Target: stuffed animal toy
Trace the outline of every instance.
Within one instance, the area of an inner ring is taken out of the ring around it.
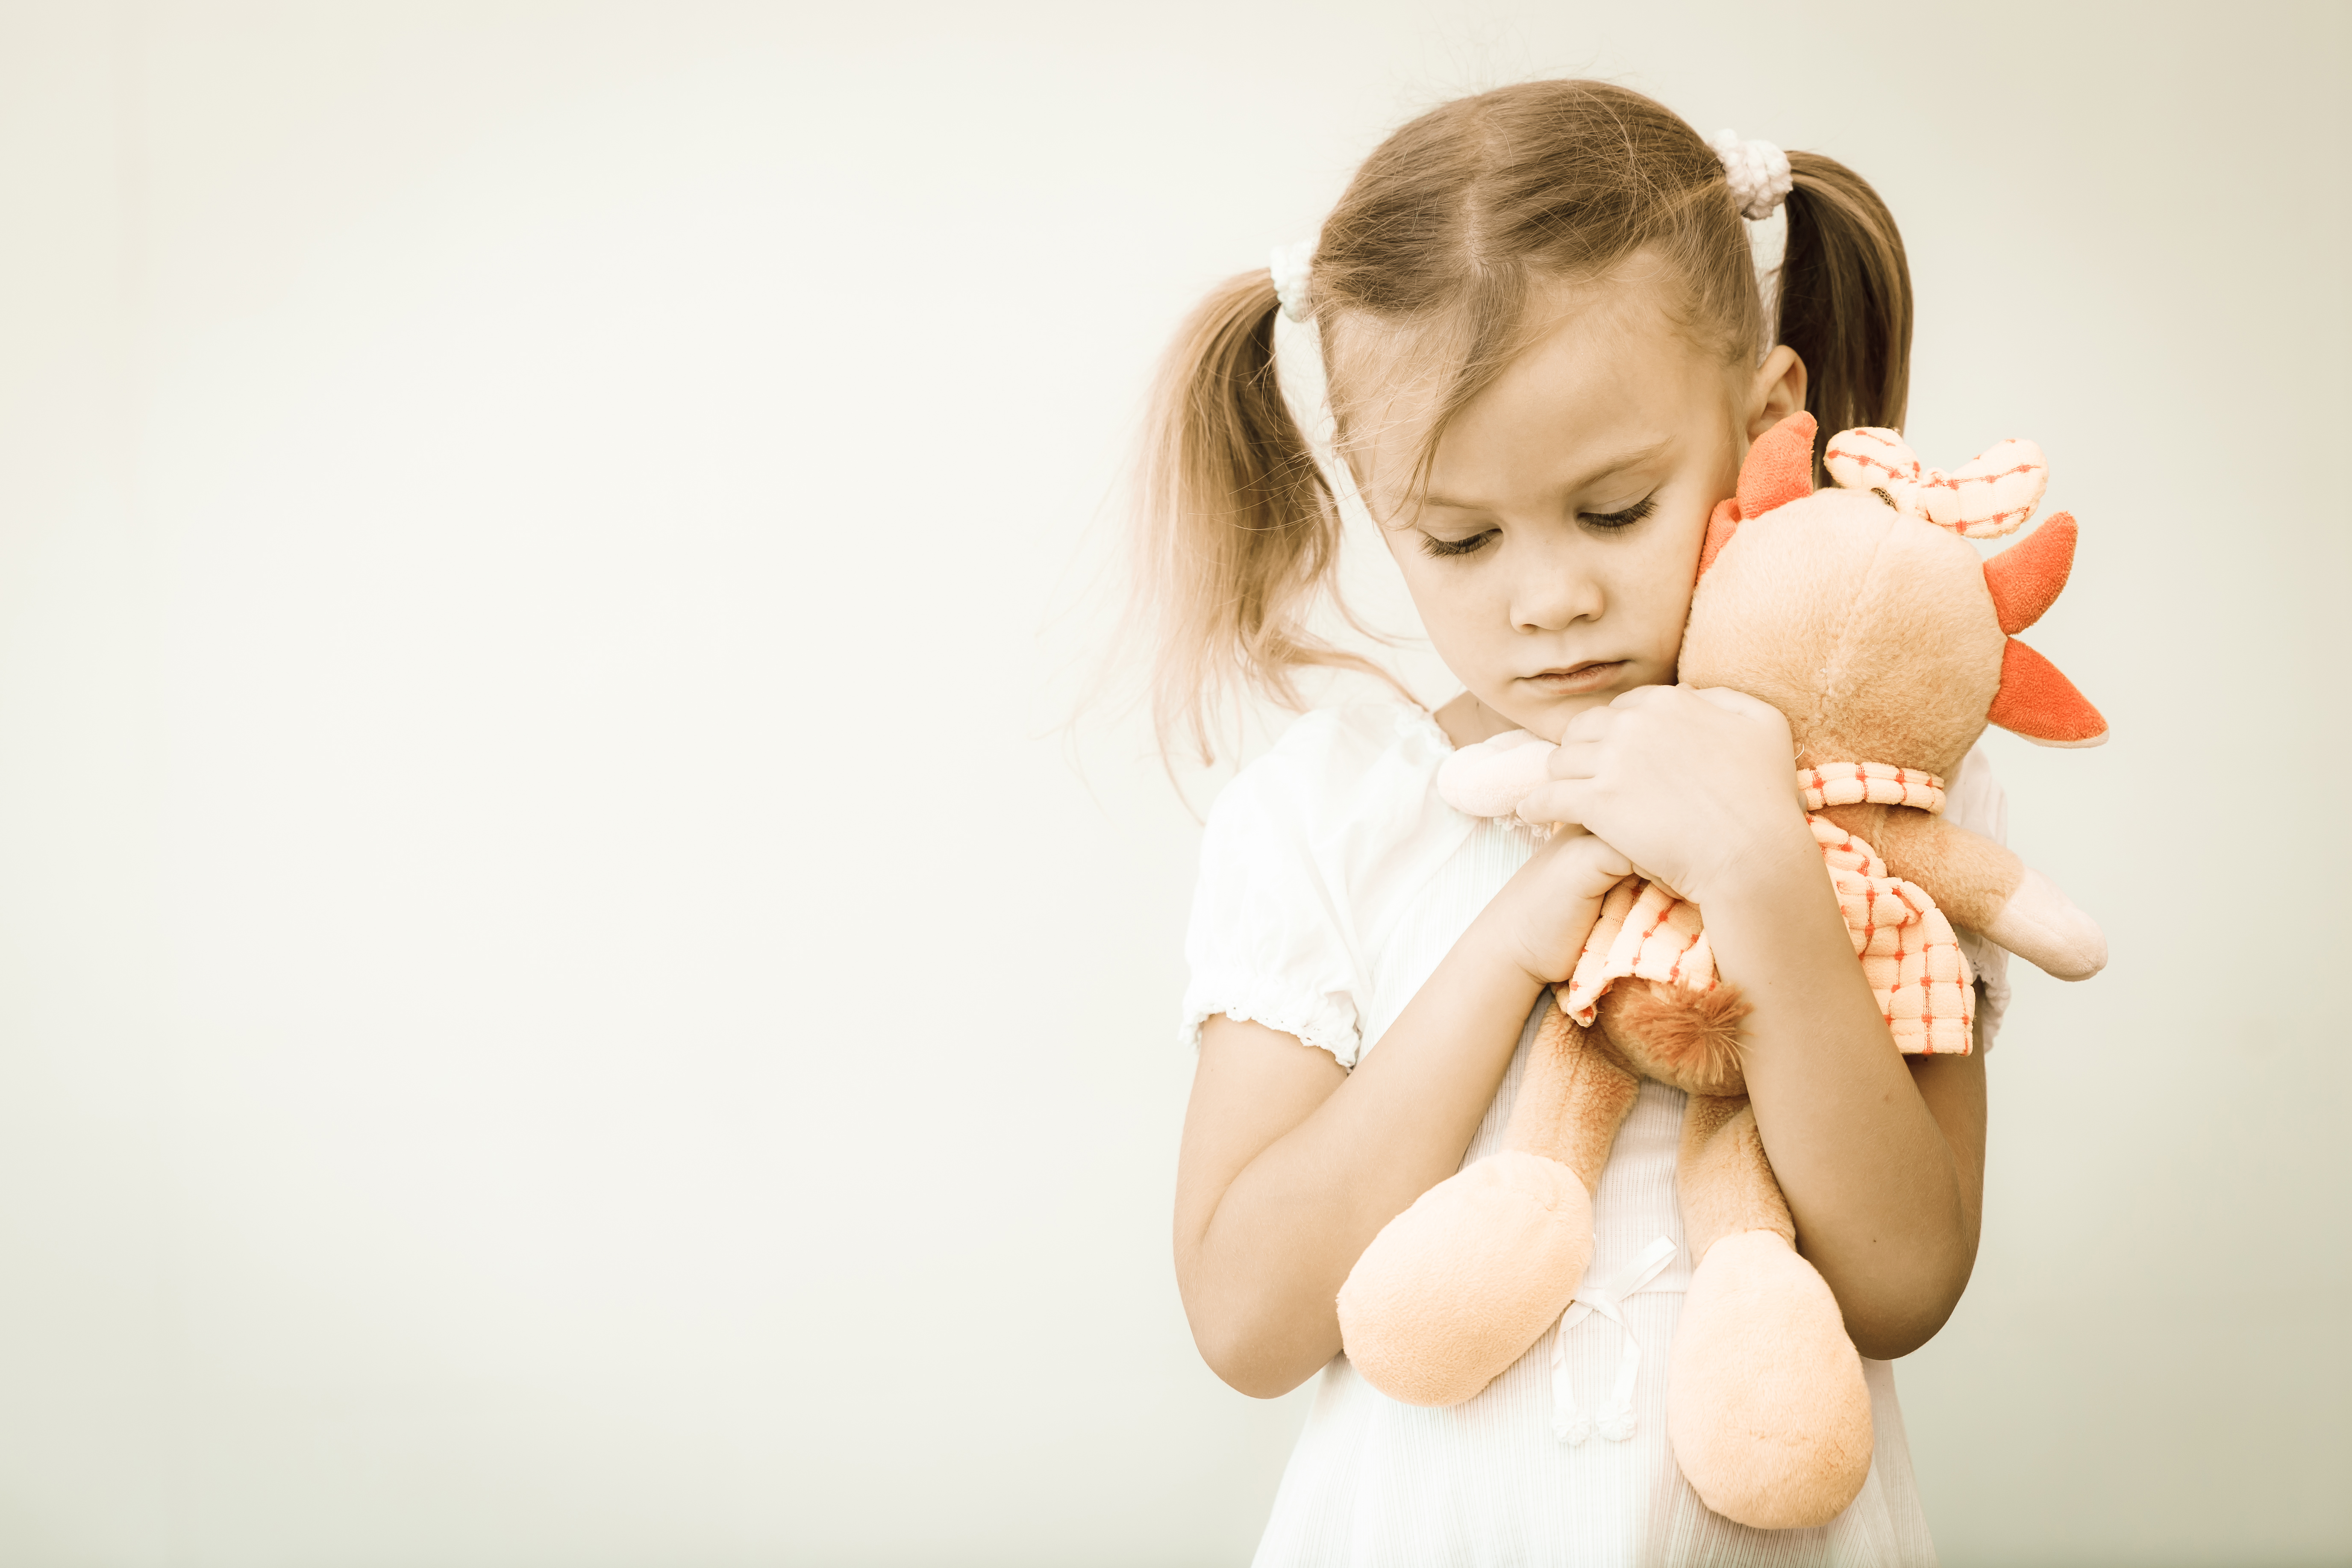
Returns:
[[[1802,803],[1891,1038],[1904,1053],[1967,1053],[1973,1039],[1973,980],[1951,927],[1956,921],[2063,979],[2086,978],[2105,964],[2105,937],[2053,884],[2006,850],[1941,819],[1942,784],[1990,722],[2045,744],[2083,747],[2105,740],[2105,721],[2053,666],[2011,636],[2038,619],[2066,582],[2077,532],[2064,513],[1989,560],[1963,542],[2022,527],[2047,481],[2038,448],[2007,441],[1951,475],[1922,468],[1893,431],[1850,430],[1830,442],[1824,463],[1839,488],[1812,491],[1813,419],[1799,414],[1752,444],[1733,498],[1711,517],[1679,666],[1685,683],[1732,688],[1773,703],[1789,719],[1795,748],[1792,792]],[[1869,1394],[1832,1290],[1801,1255],[1745,1095],[1737,1034],[1747,1005],[1717,974],[1698,910],[1665,888],[1630,879],[1616,887],[1531,1047],[1502,1151],[1433,1187],[1382,1230],[1354,1268],[1337,1301],[1346,1352],[1369,1383],[1405,1403],[1435,1406],[1465,1401],[1528,1351],[1554,1321],[1612,1306],[1574,1300],[1593,1247],[1590,1198],[1643,1077],[1688,1094],[1676,1175],[1692,1274],[1668,1367],[1667,1435],[1681,1470],[1709,1508],[1746,1525],[1782,1528],[1826,1523],[1860,1491],[1873,1452]],[[1508,816],[1543,777],[1551,745],[1520,731],[1461,750],[1441,770],[1440,792],[1473,816]],[[1591,1431],[1555,1358],[1556,1429],[1571,1442]],[[1620,1438],[1632,1430],[1629,1378],[1600,1429]]]

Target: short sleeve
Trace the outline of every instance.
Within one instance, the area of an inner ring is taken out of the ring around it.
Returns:
[[[2006,845],[2006,797],[1980,743],[1968,753],[1948,785],[1945,816],[1955,825],[1999,844]],[[1990,1049],[2011,998],[2008,951],[1971,930],[1957,927],[1954,932],[1975,974],[1978,992],[1978,1033],[1981,1049]]]
[[[1394,896],[1465,835],[1470,823],[1436,798],[1435,768],[1448,749],[1441,732],[1420,710],[1385,704],[1309,713],[1225,787],[1205,826],[1185,950],[1190,970],[1179,1037],[1196,1046],[1202,1022],[1217,1014],[1288,1033],[1352,1068],[1362,1047],[1363,1005],[1370,994],[1369,953]]]

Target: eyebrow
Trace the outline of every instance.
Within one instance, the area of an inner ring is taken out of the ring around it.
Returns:
[[[1573,481],[1559,488],[1565,491],[1581,490],[1615,473],[1655,458],[1670,446],[1672,438],[1662,438],[1643,446],[1623,450],[1597,464],[1587,473],[1578,476]],[[1486,503],[1451,499],[1425,493],[1419,499],[1422,506],[1475,511],[1493,510]]]

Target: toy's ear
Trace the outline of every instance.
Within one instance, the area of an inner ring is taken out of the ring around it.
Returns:
[[[2107,722],[2062,672],[2044,657],[2012,637],[2005,643],[2000,686],[1987,720],[2038,744],[2068,748],[2090,747],[2104,743],[2107,737]]]
[[[2061,593],[2068,578],[2077,542],[2077,528],[2070,514],[2060,511],[2022,541],[1984,561],[1983,571],[2003,632],[2012,636],[2034,624]]]
[[[1740,471],[1737,491],[1740,521],[1751,520],[1782,504],[1812,494],[1812,458],[1817,426],[1811,414],[1801,412],[1790,416],[1752,443]]]
[[[1790,416],[1751,444],[1739,475],[1736,496],[1718,502],[1709,520],[1698,563],[1698,574],[1704,576],[1741,523],[1787,502],[1811,494],[1812,446],[1817,426],[1811,415],[1801,412]]]

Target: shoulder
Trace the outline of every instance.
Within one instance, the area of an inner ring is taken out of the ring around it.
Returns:
[[[1451,750],[1443,731],[1424,711],[1406,704],[1372,702],[1314,710],[1297,719],[1269,751],[1242,769],[1222,792],[1208,819],[1212,831],[1250,825],[1280,828],[1309,837],[1383,821],[1417,819],[1423,814],[1438,768]]]
[[[1192,974],[1184,1003],[1184,1038],[1195,1038],[1202,1019],[1213,1015],[1259,1021],[1330,1052],[1342,1066],[1353,1065],[1359,1048],[1360,1011],[1374,952],[1401,907],[1475,826],[1438,797],[1434,777],[1451,745],[1424,711],[1402,704],[1366,704],[1317,710],[1299,718],[1271,750],[1242,770],[1221,793],[1206,824],[1186,950]]]
[[[1332,931],[1360,957],[1476,825],[1443,801],[1435,785],[1439,767],[1453,750],[1444,732],[1424,711],[1401,703],[1371,703],[1312,711],[1297,721],[1275,747],[1237,773],[1213,805],[1202,839],[1195,918],[1244,907],[1255,920],[1278,905]]]

